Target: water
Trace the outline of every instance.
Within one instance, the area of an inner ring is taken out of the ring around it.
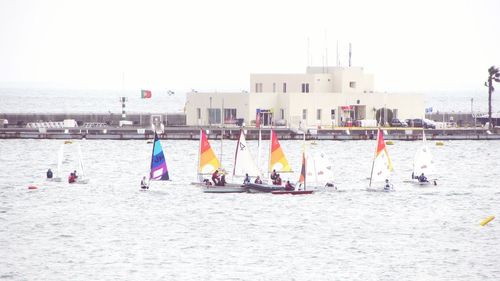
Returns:
[[[439,148],[430,142],[439,177],[438,187],[416,188],[402,181],[410,178],[413,154],[420,143],[395,141],[395,145],[387,146],[394,165],[393,183],[398,191],[390,193],[365,192],[376,141],[319,142],[308,149],[326,153],[334,164],[336,181],[342,192],[326,192],[303,196],[260,194],[205,194],[188,183],[194,179],[198,141],[162,141],[172,182],[153,182],[150,191],[139,191],[139,181],[148,170],[151,145],[143,141],[81,141],[86,174],[91,180],[89,185],[46,182],[43,178],[47,167],[56,168],[57,152],[62,140],[0,140],[0,279],[11,280],[499,280],[500,230],[498,218],[483,227],[479,226],[480,221],[490,215],[499,215],[499,184],[500,170],[496,164],[500,149],[499,141],[452,141]],[[301,141],[281,141],[282,146],[294,170],[299,171]],[[64,176],[77,167],[76,144],[67,144],[65,148]],[[224,141],[224,163],[230,171],[235,141]],[[256,153],[256,141],[248,141],[249,148]],[[284,175],[284,179],[298,179],[297,173]],[[213,141],[212,145],[219,154],[220,143]],[[37,185],[39,190],[29,191],[27,185]]]

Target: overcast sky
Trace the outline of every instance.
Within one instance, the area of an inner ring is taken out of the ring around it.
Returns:
[[[172,1],[70,1],[0,0],[0,85],[40,85],[51,87],[102,89],[121,89],[123,79],[126,89],[143,88],[185,90],[189,89],[226,91],[249,89],[249,73],[303,73],[308,63],[308,48],[312,64],[321,66],[326,56],[330,65],[336,65],[336,47],[339,42],[341,64],[346,66],[349,41],[353,46],[353,65],[364,67],[366,71],[375,74],[375,89],[385,91],[483,91],[488,67],[493,64],[500,65],[500,1],[462,1],[458,0],[444,1],[289,1],[254,0],[250,1],[196,1],[192,0]]]

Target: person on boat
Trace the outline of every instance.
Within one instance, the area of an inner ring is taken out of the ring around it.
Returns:
[[[219,177],[219,171],[217,170],[216,169],[212,175],[212,180],[214,183],[214,185],[219,185],[220,180]]]
[[[76,180],[78,177],[75,169],[73,173],[73,174]]]
[[[70,176],[68,178],[68,183],[75,183],[76,179],[74,173],[70,173]]]
[[[149,187],[146,181],[146,178],[145,175],[141,181],[141,189],[149,189]]]
[[[294,189],[294,188],[288,180],[287,181],[285,185],[285,190],[288,191],[293,191]]]
[[[212,184],[209,179],[203,179],[203,183],[208,186],[211,186]]]
[[[425,176],[423,172],[418,178],[418,181],[421,182],[428,182],[428,180],[426,176]]]
[[[334,188],[332,189],[337,190],[337,188],[334,184],[333,182],[327,182],[325,185],[325,187],[330,188]]]
[[[384,190],[389,191],[387,190],[392,190],[392,188],[393,188],[391,183],[390,183],[388,179],[385,180]]]
[[[252,181],[251,180],[249,176],[247,172],[244,180],[244,183],[242,184],[248,184]]]
[[[258,184],[262,184],[262,179],[261,181],[260,176],[257,176],[254,182],[254,183]]]
[[[276,179],[272,182],[276,185],[282,185],[282,180],[280,176],[280,174],[276,174]]]
[[[47,178],[49,179],[53,178],[53,173],[50,168],[49,168],[46,174]]]
[[[220,186],[225,186],[226,182],[225,178],[225,174],[223,173],[220,178],[220,180],[218,184]]]
[[[276,181],[277,175],[277,174],[275,170],[274,168],[270,176],[270,179],[274,181],[275,179]]]

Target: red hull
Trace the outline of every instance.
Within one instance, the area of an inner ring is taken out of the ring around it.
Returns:
[[[301,195],[308,194],[312,194],[313,192],[313,190],[301,190],[297,191],[273,191],[272,194],[280,195],[284,194]]]

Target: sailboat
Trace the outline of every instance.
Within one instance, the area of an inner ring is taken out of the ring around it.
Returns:
[[[61,144],[61,145],[58,151],[57,174],[52,178],[47,178],[48,181],[61,182],[62,180],[62,164],[64,156],[64,144]]]
[[[151,160],[150,170],[148,184],[143,188],[148,189],[151,181],[161,181],[170,180],[168,171],[165,158],[159,138],[155,130],[155,132]]]
[[[422,129],[422,145],[416,152],[413,163],[412,182],[413,183],[420,186],[427,186],[432,184],[437,185],[436,179],[424,181],[418,181],[418,177],[423,174],[427,177],[432,174],[433,168],[433,164],[432,155],[426,141],[425,133]]]
[[[270,141],[269,160],[268,173],[277,172],[275,173],[292,172],[292,170],[284,153],[282,149],[277,136],[273,129],[271,131]],[[270,192],[283,189],[283,186],[279,185],[269,184],[261,183],[263,184],[251,183],[247,185],[250,192]]]
[[[375,155],[373,160],[370,178],[370,183],[367,191],[393,191],[392,185],[389,182],[390,174],[393,169],[391,161],[387,151],[382,132],[379,127],[378,131],[377,144]],[[379,185],[375,188],[372,187],[373,182]]]
[[[301,171],[299,179],[299,183],[301,187],[297,190],[286,190],[272,191],[272,194],[277,194],[275,195],[284,194],[300,195],[307,194],[313,194],[313,189],[307,190],[307,183],[306,179],[307,171],[306,173],[307,167],[307,162],[305,154],[305,147],[304,150],[302,154],[302,160]]]
[[[210,175],[216,170],[220,170],[222,174],[226,172],[222,168],[219,160],[211,147],[205,132],[202,130],[200,130],[200,147],[199,151],[198,172],[198,176],[199,182],[195,184],[201,185],[204,193],[235,193],[246,192],[246,188],[242,184],[226,183],[222,186],[212,184],[209,179],[203,179],[203,175]]]
[[[308,164],[307,169],[307,173],[308,185],[316,189],[321,188],[333,188],[333,190],[337,190],[333,183],[333,168],[330,162],[327,158],[325,154],[321,153],[316,153],[312,154],[308,154],[306,158]]]
[[[80,144],[78,142],[77,146],[78,154],[79,170],[80,169],[78,177],[77,177],[75,182],[79,184],[87,184],[89,181],[89,179],[85,177],[85,174],[83,162],[81,148]]]

